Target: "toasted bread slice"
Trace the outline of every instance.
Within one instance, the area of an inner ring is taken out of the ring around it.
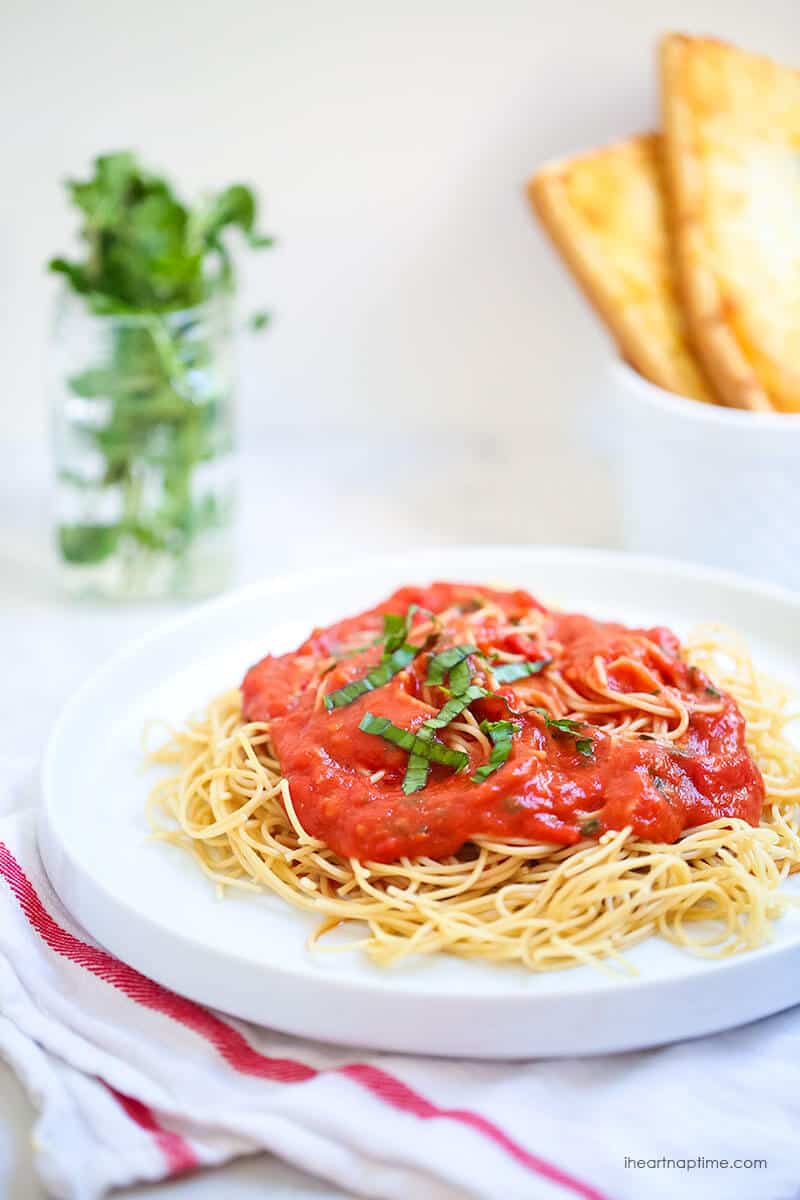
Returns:
[[[646,134],[576,157],[547,164],[530,179],[528,193],[536,212],[582,288],[607,325],[625,358],[644,376],[667,390],[706,401],[713,398],[689,347],[675,290],[661,173],[659,135]]]
[[[720,399],[732,406],[761,410],[800,411],[800,73],[715,40],[672,34],[661,45],[661,77],[666,167],[681,284],[691,340]]]

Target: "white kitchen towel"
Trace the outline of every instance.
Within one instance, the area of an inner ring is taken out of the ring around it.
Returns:
[[[24,792],[7,777],[5,815],[0,818],[0,1049],[26,1088],[39,1113],[33,1137],[38,1170],[53,1197],[93,1200],[113,1187],[173,1175],[259,1149],[267,1150],[357,1195],[395,1200],[454,1200],[473,1196],[493,1200],[674,1200],[791,1200],[800,1190],[800,1011],[795,1010],[735,1031],[663,1049],[593,1059],[496,1063],[425,1059],[342,1050],[288,1037],[234,1020],[175,995],[104,952],[72,920],[51,889],[36,850],[33,816]]]

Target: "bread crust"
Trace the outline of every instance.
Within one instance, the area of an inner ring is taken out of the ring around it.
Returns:
[[[528,196],[536,214],[591,304],[600,315],[625,359],[646,378],[669,391],[712,402],[714,397],[689,346],[673,277],[660,164],[660,140],[657,134],[643,134],[586,154],[545,164],[528,182]]]
[[[800,410],[800,376],[789,345],[793,337],[800,347],[800,272],[793,282],[785,269],[776,272],[760,251],[766,225],[779,235],[783,176],[782,155],[790,156],[792,139],[800,138],[800,75],[761,57],[750,55],[715,39],[671,33],[662,39],[659,56],[666,177],[674,226],[680,283],[691,341],[720,399],[730,406],[758,411]],[[784,330],[786,350],[775,354]],[[742,235],[738,242],[733,233],[741,227]]]

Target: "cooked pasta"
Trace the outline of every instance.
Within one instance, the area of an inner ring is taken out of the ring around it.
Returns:
[[[359,933],[344,943],[385,965],[412,955],[444,951],[464,957],[523,964],[535,972],[593,962],[633,970],[623,952],[653,934],[700,955],[718,957],[763,945],[787,901],[780,884],[800,866],[800,752],[789,736],[794,715],[789,695],[779,683],[757,671],[742,640],[718,627],[698,629],[682,650],[682,667],[705,683],[697,695],[662,686],[656,697],[643,660],[595,656],[581,684],[553,656],[546,669],[515,681],[513,705],[541,715],[554,744],[575,756],[583,732],[597,760],[618,745],[678,756],[690,722],[727,704],[746,720],[746,749],[763,777],[760,821],[722,814],[681,830],[674,840],[653,840],[630,826],[597,829],[597,819],[584,821],[580,839],[571,843],[474,833],[451,854],[400,854],[384,862],[341,853],[303,826],[273,741],[272,722],[243,716],[242,692],[236,688],[216,698],[204,713],[149,752],[149,762],[174,768],[152,788],[150,811],[156,836],[186,848],[219,889],[267,890],[320,918],[310,944],[324,949],[326,933],[343,924]],[[486,765],[496,747],[476,713],[467,706],[441,730],[442,746]],[[331,673],[323,667],[313,679],[315,712],[325,715]],[[505,649],[476,677],[484,683],[498,665],[532,661]],[[435,710],[435,685],[422,683],[420,701]],[[370,786],[384,786],[386,768],[369,773]],[[532,633],[522,622],[512,626],[519,638]],[[504,645],[501,613],[494,644]],[[622,675],[639,689],[619,691]],[[416,626],[423,637],[427,628],[423,615]]]

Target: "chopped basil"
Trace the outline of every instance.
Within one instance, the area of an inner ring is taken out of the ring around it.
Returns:
[[[449,672],[449,689],[452,695],[457,696],[461,695],[469,688],[472,675],[472,669],[468,659],[463,659]]]
[[[382,639],[385,645],[386,654],[389,654],[405,642],[408,636],[415,606],[411,605],[405,615],[394,613],[383,613],[383,635]]]
[[[425,788],[428,780],[429,768],[428,760],[419,755],[411,754],[401,787],[404,794],[409,796]]]
[[[417,753],[412,752],[409,756],[407,767],[401,787],[404,794],[408,796],[412,795],[426,786],[429,774],[430,764],[427,758]],[[433,730],[427,722],[420,728],[418,736],[426,741],[430,741],[433,737]]]
[[[599,819],[593,818],[583,823],[580,827],[580,831],[582,835],[587,836],[596,832],[601,828],[601,823]]]
[[[426,684],[443,686],[446,678],[450,673],[472,654],[477,653],[477,648],[472,645],[462,644],[450,648],[432,657],[428,665]]]
[[[433,737],[434,731],[444,728],[460,715],[473,701],[488,696],[488,691],[476,685],[471,685],[464,692],[450,698],[435,717],[428,718],[419,729],[418,736],[427,740]],[[403,792],[408,795],[424,788],[428,780],[429,768],[429,761],[420,755],[411,753],[402,788]]]
[[[496,681],[500,683],[510,683],[539,673],[551,664],[552,660],[547,658],[531,662],[513,662],[492,667],[492,672]]]
[[[359,729],[366,733],[380,737],[401,749],[442,765],[449,766],[458,771],[468,765],[469,758],[464,752],[452,750],[437,740],[397,726],[388,718],[374,715],[367,711],[359,724]]]
[[[402,645],[364,676],[349,683],[325,696],[324,700],[325,706],[329,711],[350,704],[361,696],[385,684],[398,673],[408,667],[422,647],[409,645]]]
[[[360,730],[383,739],[408,753],[409,758],[402,786],[404,794],[411,795],[427,786],[431,762],[461,771],[469,764],[468,754],[450,748],[436,738],[436,731],[444,729],[474,702],[492,694],[485,689],[471,683],[472,668],[468,658],[479,651],[474,645],[465,643],[454,646],[432,656],[428,664],[425,683],[449,689],[450,697],[438,713],[424,722],[416,732],[395,725],[390,719],[366,712],[359,725]],[[328,711],[347,705],[364,695],[386,684],[398,673],[408,667],[415,657],[431,644],[431,639],[419,647],[408,643],[414,615],[420,608],[412,603],[404,614],[383,613],[383,653],[380,663],[358,679],[354,680],[326,696],[324,702]],[[483,782],[510,758],[513,736],[521,727],[512,721],[483,721],[479,727],[492,740],[490,759],[472,775],[472,782]],[[580,736],[581,724],[568,718],[554,719],[544,708],[536,708],[549,730],[575,737],[575,751],[590,758],[593,752],[593,738]],[[546,668],[552,659],[493,665],[492,672],[497,683],[508,683],[537,674]]]
[[[709,684],[705,688],[705,692],[710,696],[716,699],[721,699],[721,694],[716,688]]]
[[[329,711],[349,704],[363,695],[389,682],[391,678],[410,665],[416,655],[428,645],[415,646],[407,643],[415,613],[422,611],[436,620],[435,615],[415,604],[410,604],[404,615],[396,613],[383,613],[383,634],[372,645],[383,643],[384,647],[380,663],[364,676],[349,683],[324,697],[325,706]]]
[[[408,606],[405,615],[394,613],[383,613],[383,637],[377,640],[384,642],[384,657],[388,657],[407,642],[413,622],[414,615],[419,612],[424,614],[436,622],[436,616],[431,611],[413,603]]]
[[[652,778],[653,783],[657,790],[664,791],[666,787],[666,781],[662,777],[657,775],[653,775]]]
[[[533,711],[537,712],[543,718],[546,729],[558,733],[572,736],[576,738],[575,747],[577,752],[585,756],[591,756],[593,749],[593,739],[589,737],[579,737],[583,724],[568,718],[554,719],[546,709],[536,706]]]
[[[480,783],[484,781],[501,766],[507,762],[511,751],[513,734],[521,729],[518,724],[508,721],[500,721],[496,722],[482,721],[480,725],[481,730],[490,737],[493,747],[488,762],[479,768],[472,777],[473,782]]]
[[[548,727],[558,732],[573,734],[579,730],[580,726],[578,722],[567,718],[553,719],[548,716],[546,723]]]
[[[484,698],[489,694],[485,689],[476,685],[470,685],[465,691],[451,697],[435,717],[428,718],[424,723],[424,727],[428,727],[432,729],[439,729],[444,728],[463,712],[473,701]]]
[[[579,723],[567,718],[556,719],[552,717],[547,709],[540,707],[534,707],[533,711],[537,712],[544,720],[546,728],[554,730],[558,732],[573,734],[579,730]]]

